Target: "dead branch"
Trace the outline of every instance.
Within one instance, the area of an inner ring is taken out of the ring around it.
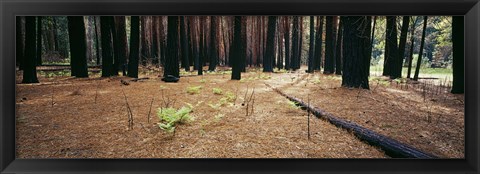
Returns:
[[[130,131],[131,129],[132,131],[134,122],[133,118],[133,114],[130,107],[128,102],[127,97],[122,87],[122,93],[123,93],[127,108],[128,120],[128,127]]]

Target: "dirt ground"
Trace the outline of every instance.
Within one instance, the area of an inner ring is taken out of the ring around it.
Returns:
[[[391,85],[379,84],[371,80],[371,90],[341,88],[340,76],[305,73],[301,70],[293,73],[263,73],[253,70],[242,74],[242,81],[230,81],[230,75],[221,70],[214,74],[206,74],[199,76],[183,73],[179,83],[163,83],[157,75],[161,72],[144,69],[140,76],[150,78],[122,86],[120,80],[132,80],[127,77],[100,78],[97,73],[86,79],[79,79],[66,76],[47,77],[39,76],[40,84],[21,84],[21,74],[17,73],[17,90],[16,105],[17,109],[16,140],[18,158],[389,158],[382,151],[359,140],[350,133],[314,116],[310,116],[310,140],[308,139],[307,112],[292,106],[287,99],[276,93],[264,84],[269,84],[287,93],[305,100],[309,99],[313,105],[344,119],[348,120],[443,158],[464,158],[464,112],[463,95],[454,95],[444,92],[423,96],[421,83],[417,84]],[[174,107],[178,108],[190,104],[194,106],[192,114],[194,121],[176,126],[175,133],[168,133],[158,127],[159,119],[156,115],[158,109],[169,99],[174,101]],[[242,105],[248,87],[249,93],[254,90],[253,114],[246,115],[246,106]],[[218,108],[210,106],[219,102],[226,92],[236,93],[237,99]],[[133,114],[133,129],[128,129],[127,101]],[[186,89],[193,86],[202,86],[198,94],[187,94]],[[223,95],[213,94],[213,88],[221,88]],[[151,119],[148,123],[149,112]]]

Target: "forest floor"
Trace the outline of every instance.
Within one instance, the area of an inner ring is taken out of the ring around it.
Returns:
[[[261,69],[251,69],[246,73],[242,73],[242,81],[231,81],[229,71],[220,69],[216,72],[197,77],[196,73],[183,72],[179,83],[163,83],[158,76],[162,72],[157,69],[141,69],[140,77],[150,77],[133,83],[129,77],[100,78],[98,73],[92,73],[90,78],[76,78],[60,75],[39,75],[39,84],[21,84],[21,72],[17,73],[16,101],[17,117],[16,132],[17,158],[389,158],[384,152],[357,139],[354,135],[323,120],[310,115],[310,139],[308,139],[307,112],[296,107],[284,97],[265,85],[268,84],[305,101],[310,100],[311,105],[322,109],[340,118],[353,122],[377,132],[442,158],[464,158],[464,95],[450,94],[447,88],[436,85],[425,80],[420,83],[409,81],[392,81],[382,77],[371,77],[370,90],[341,88],[341,75],[325,75],[320,73],[308,74],[302,69],[296,72],[261,73]],[[194,120],[189,123],[177,125],[174,133],[169,133],[159,128],[158,109],[164,107],[167,101],[177,109],[192,104]],[[128,129],[128,111],[127,102],[133,114],[133,129]],[[201,86],[197,94],[188,94],[187,88]],[[220,102],[230,94],[236,96],[236,100],[229,102]],[[245,101],[254,96],[247,116]],[[220,89],[222,94],[214,94],[214,88]],[[122,85],[121,80],[129,81],[129,85]]]

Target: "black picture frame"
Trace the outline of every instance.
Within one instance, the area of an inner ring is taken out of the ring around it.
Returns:
[[[0,36],[1,40],[0,49],[0,104],[0,173],[144,173],[297,173],[454,173],[479,173],[479,143],[478,94],[480,46],[480,5],[479,0],[324,0],[207,0],[200,1],[192,0],[162,0],[158,1],[148,0],[106,0],[100,1],[86,0],[0,0],[1,19],[0,24]],[[151,15],[463,15],[465,19],[465,150],[465,159],[15,159],[15,19],[16,15]]]

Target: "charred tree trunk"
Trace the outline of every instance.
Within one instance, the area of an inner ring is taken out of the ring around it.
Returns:
[[[453,16],[452,19],[452,32],[453,60],[453,80],[451,93],[457,94],[464,93],[464,17],[462,16]]]
[[[217,40],[217,17],[215,16],[211,16],[210,31],[210,59],[208,71],[215,71],[216,66],[218,63],[218,53],[217,49],[218,45]]]
[[[95,42],[97,59],[96,64],[99,65],[101,64],[101,59],[102,61],[101,54],[101,47],[98,45],[100,45],[99,34],[97,24],[98,26],[97,21],[97,17],[94,17],[95,34],[95,41],[97,42]]]
[[[16,19],[16,65],[19,66],[19,70],[23,70],[24,64],[24,52],[25,54],[24,47],[24,40],[22,28],[23,28],[22,17],[17,16]]]
[[[152,23],[151,27],[152,33],[152,43],[151,47],[152,53],[152,64],[156,66],[158,66],[160,61],[159,59],[160,56],[159,51],[160,53],[159,44],[159,23],[158,25],[160,16],[152,16]]]
[[[140,36],[140,32],[139,34],[140,27],[139,20],[139,16],[132,16],[131,19],[131,30],[130,37],[130,52],[128,64],[128,74],[127,74],[129,77],[138,78],[139,49],[140,42],[139,44]]]
[[[410,79],[411,77],[411,71],[413,59],[414,46],[415,34],[414,35],[415,31],[415,27],[419,18],[420,17],[416,17],[416,18],[411,28],[411,38],[409,56],[408,64],[407,77],[408,78]]]
[[[111,28],[111,24],[113,20],[113,17],[107,16],[102,16],[101,18],[100,16],[101,34],[102,55],[102,77],[108,77],[112,76],[113,68],[113,48]]]
[[[371,50],[370,47],[371,21],[370,17],[357,17],[349,16],[347,17],[342,17],[344,22],[343,59],[344,64],[343,68],[342,81],[342,86],[347,87],[360,88],[369,89],[368,76],[368,67],[370,59]]]
[[[398,68],[402,69],[403,65],[403,61],[405,58],[405,51],[407,38],[408,28],[410,21],[410,17],[408,16],[403,16],[402,27],[400,36],[399,49],[399,55],[400,63],[396,66],[400,66]]]
[[[273,72],[273,64],[272,66],[273,61],[275,58],[274,46],[275,46],[274,42],[276,30],[276,26],[275,28],[277,17],[275,16],[269,16],[268,24],[267,37],[267,45],[263,69],[263,72]]]
[[[335,46],[336,44],[335,63],[335,74],[340,75],[342,74],[342,47],[343,41],[342,43],[343,37],[343,20],[342,22],[343,17],[340,17],[340,20],[338,25],[338,29],[336,41]],[[368,44],[367,46],[369,46]],[[370,36],[370,33],[369,34]]]
[[[321,69],[321,65],[323,52],[322,48],[323,42],[323,16],[319,16],[321,17],[317,18],[318,23],[316,36],[315,43],[315,64],[314,62],[315,66],[314,68],[315,70],[319,70]]]
[[[296,70],[298,65],[297,64],[298,61],[298,64],[300,59],[299,56],[298,57],[300,51],[299,48],[299,40],[300,42],[299,35],[299,18],[298,16],[294,16],[293,18],[293,22],[292,39],[292,53],[290,67],[292,70]]]
[[[290,69],[291,55],[290,37],[290,21],[288,16],[285,16],[284,23],[284,30],[285,48],[285,68],[286,70]]]
[[[180,24],[181,50],[182,50],[181,53],[183,62],[182,65],[186,72],[190,72],[189,55],[188,39],[187,32],[187,28],[185,24],[186,21],[184,16],[181,16],[180,19]]]
[[[309,51],[308,64],[308,68],[307,72],[309,73],[313,73],[315,68],[314,65],[315,64],[314,57],[314,49],[315,45],[314,38],[315,40],[314,25],[314,16],[310,16],[310,36]]]
[[[37,36],[36,59],[36,64],[37,66],[42,65],[42,16],[38,16],[37,19],[37,31],[36,38]]]
[[[165,65],[164,72],[164,78],[168,78],[166,77],[171,76],[178,78],[180,78],[179,72],[178,51],[178,33],[179,35],[178,30],[179,17],[172,16],[168,16],[167,47],[167,52]]]
[[[422,58],[423,54],[423,50],[425,42],[425,38],[427,25],[428,20],[427,22],[428,17],[426,16],[424,16],[424,21],[422,35],[420,48],[419,55],[417,61],[417,63],[415,71],[414,78],[413,80],[417,81],[418,80],[419,72],[421,65]]]
[[[391,79],[393,79],[401,77],[401,64],[400,67],[399,69],[398,63],[402,64],[401,63],[401,59],[400,61],[398,50],[397,29],[396,20],[396,16],[387,16],[386,19],[386,29],[385,54],[385,58],[383,74],[385,76],[390,76]]]
[[[126,64],[126,60],[128,55],[128,51],[126,29],[126,24],[125,17],[123,16],[116,16],[115,19],[115,23],[116,39],[114,39],[115,45],[117,47],[115,54],[116,59],[114,60],[118,61],[114,64],[118,65],[116,67],[117,71],[114,71],[115,75],[117,74],[119,69],[125,70],[124,69],[124,68]],[[125,71],[123,71],[123,76],[126,76]]]
[[[330,74],[334,73],[334,50],[335,52],[334,43],[335,37],[333,33],[334,28],[333,21],[333,16],[327,16],[326,19],[326,29],[325,48],[325,53],[324,70],[324,74]]]
[[[68,24],[69,36],[71,55],[71,68],[72,72],[71,74],[77,77],[88,77],[87,61],[86,50],[86,40],[84,20],[83,16],[68,16]]]
[[[22,63],[24,64],[23,69],[23,78],[22,83],[38,83],[35,61],[36,44],[35,39],[36,39],[35,24],[35,17],[29,16],[27,16],[25,20],[25,57]]]
[[[231,80],[240,80],[241,78],[241,61],[242,57],[241,51],[244,49],[241,47],[245,46],[242,43],[241,35],[242,31],[241,32],[242,27],[241,26],[243,17],[239,16],[235,16],[234,21],[234,30],[233,37],[234,35],[233,41],[231,58],[232,64],[232,71]]]

